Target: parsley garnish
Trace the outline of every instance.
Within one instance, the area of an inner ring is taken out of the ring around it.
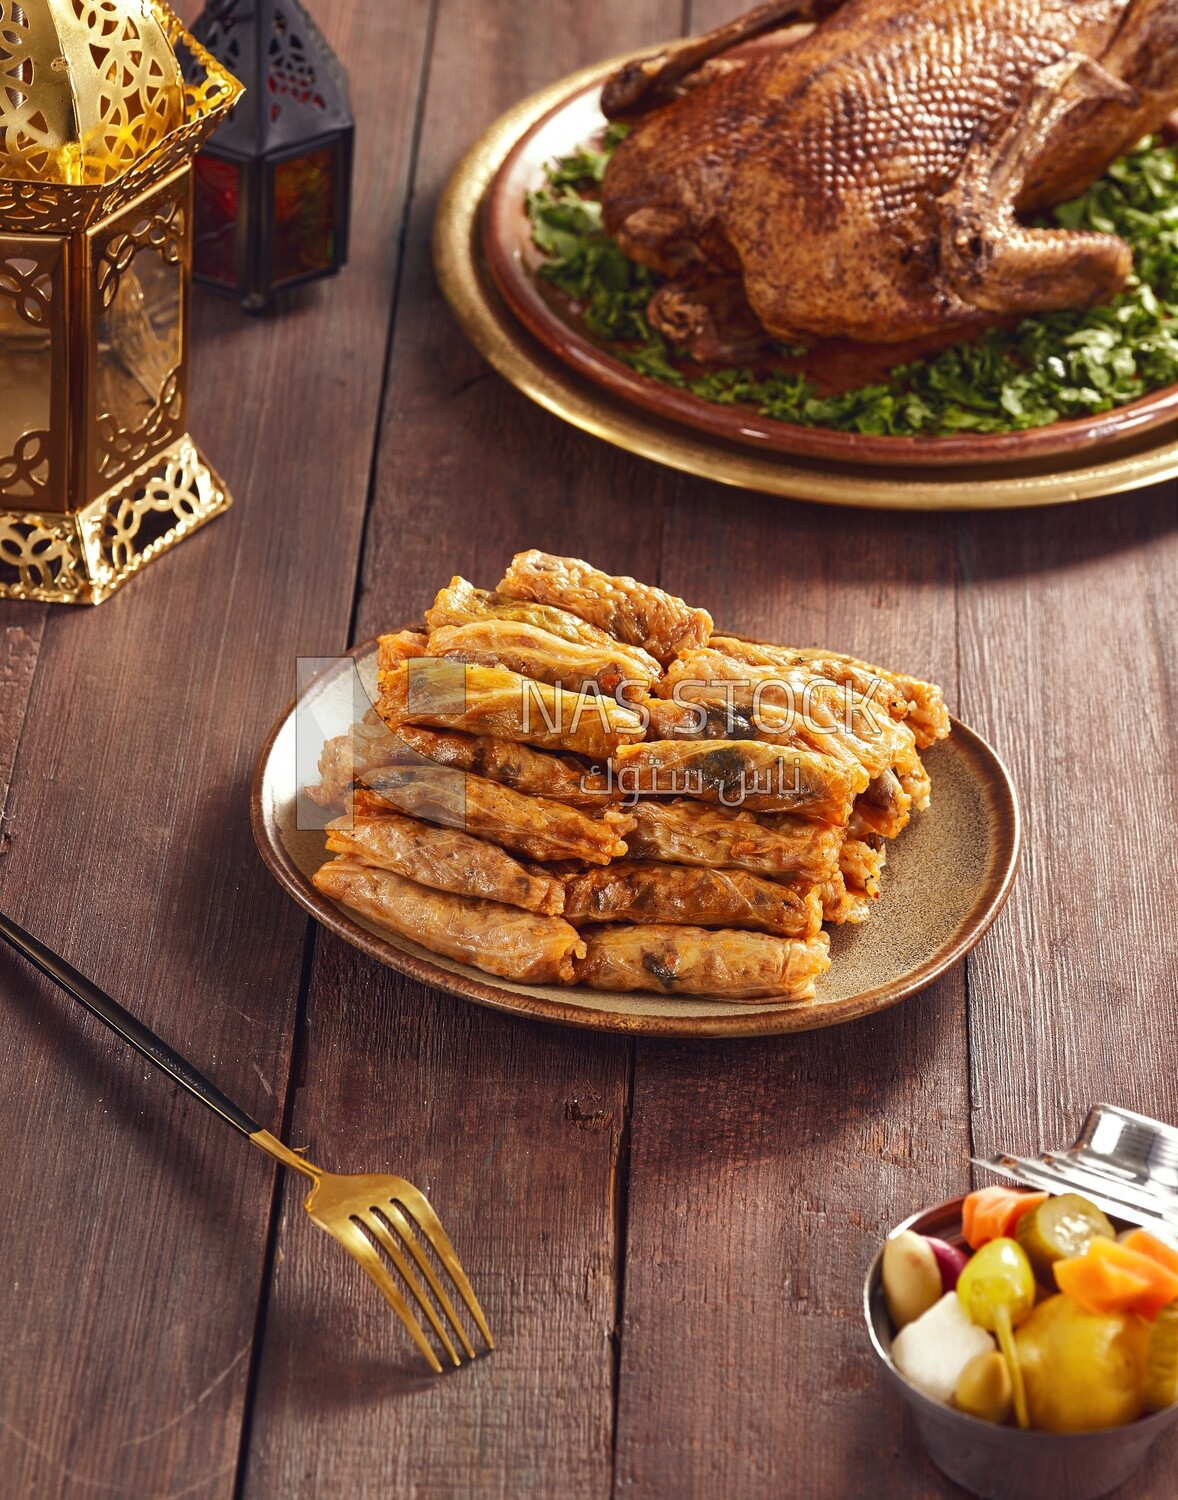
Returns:
[[[661,278],[628,259],[602,228],[601,209],[592,196],[623,132],[610,130],[599,150],[583,150],[550,166],[546,189],[529,195],[527,205],[535,244],[547,257],[539,273],[572,301],[589,332],[615,345],[615,356],[646,376],[722,405],[746,404],[779,421],[878,435],[926,436],[1023,430],[1110,410],[1178,380],[1178,169],[1173,152],[1150,138],[1117,163],[1080,198],[1055,208],[1051,219],[1060,226],[1119,234],[1134,250],[1134,271],[1124,291],[1107,307],[1027,318],[1013,328],[995,328],[932,357],[895,368],[887,381],[823,398],[805,375],[726,368],[694,378],[676,365],[677,354],[646,320],[646,308]]]

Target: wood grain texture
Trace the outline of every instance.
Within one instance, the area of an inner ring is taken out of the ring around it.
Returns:
[[[864,1271],[882,1234],[907,1213],[959,1190],[966,1180],[969,1133],[964,971],[960,969],[925,993],[868,1022],[761,1045],[663,1048],[640,1043],[636,1056],[615,1493],[633,1496],[939,1494],[945,1488],[877,1378],[859,1312]],[[843,514],[754,496],[724,497],[700,482],[681,480],[667,514],[661,582],[739,632],[803,646],[824,645],[928,675],[957,699],[953,527],[939,518]]]
[[[48,606],[0,600],[0,857],[6,847],[5,805],[25,716],[48,611]]]
[[[564,1496],[604,1500],[611,1488],[618,1191],[629,1053],[626,1042],[512,1023],[386,973],[323,938],[307,1013],[311,1048],[293,1129],[332,1162],[385,1164],[429,1191],[480,1294],[501,1346],[492,1357],[441,1381],[425,1376],[368,1286],[351,1285],[356,1319],[334,1351],[330,1334],[310,1344],[301,1315],[316,1288],[335,1305],[351,1273],[331,1244],[310,1232],[287,1195],[268,1331],[255,1405],[245,1496],[350,1496],[367,1491],[405,1496]],[[444,0],[439,10],[356,631],[358,639],[419,614],[454,572],[493,585],[514,551],[534,544],[587,553],[609,567],[657,570],[662,500],[671,479],[554,422],[494,376],[464,341],[434,283],[428,244],[434,204],[451,168],[481,129],[522,94],[595,57],[675,28],[676,5],[557,3],[537,26],[534,8],[507,0]],[[329,1440],[291,1393],[328,1386],[355,1362],[356,1399],[333,1408]],[[322,1059],[373,1058],[362,1090]]]
[[[426,1],[390,6],[331,0],[316,11],[352,71],[361,118],[354,261],[338,283],[297,294],[278,317],[253,321],[232,305],[200,298],[194,334],[192,428],[236,492],[237,506],[96,610],[54,611],[46,626],[8,805],[9,851],[0,862],[0,904],[140,1013],[260,1119],[277,1124],[283,1104],[307,923],[271,883],[251,844],[245,787],[266,726],[293,690],[296,652],[319,653],[346,630],[366,499],[395,272],[396,226],[406,195],[416,95],[429,13]],[[233,1493],[272,1191],[272,1169],[157,1077],[14,959],[0,961],[0,1129],[6,1144],[10,1202],[28,1205],[0,1228],[0,1316],[5,1332],[0,1464],[5,1495],[229,1496]]]
[[[0,903],[141,1013],[268,1125],[280,1120],[297,1060],[291,1139],[330,1168],[401,1171],[431,1195],[483,1299],[501,1347],[457,1374],[429,1377],[371,1287],[283,1189],[272,1280],[263,1282],[272,1172],[12,957],[0,952],[0,1118],[12,1198],[41,1207],[0,1227],[0,1468],[3,1496],[450,1500],[690,1500],[950,1496],[871,1364],[859,1312],[862,1275],[881,1234],[906,1213],[965,1187],[969,1152],[1063,1144],[1099,1097],[1178,1120],[1174,1072],[1177,921],[1167,882],[1176,823],[1178,494],[1174,487],[1063,511],[962,518],[843,513],[723,490],[634,460],[546,416],[496,377],[463,340],[434,284],[427,245],[434,203],[450,169],[481,128],[524,93],[595,58],[728,19],[736,0],[316,0],[314,13],[349,67],[359,124],[353,262],[338,282],[298,293],[263,322],[202,296],[195,329],[193,430],[238,496],[235,509],[95,612],[0,605]],[[293,1038],[307,924],[268,879],[247,833],[245,786],[262,734],[293,692],[295,656],[325,654],[419,613],[454,571],[491,584],[512,552],[532,545],[661,582],[744,633],[847,650],[931,675],[1013,767],[1028,823],[1025,865],[1010,906],[965,968],[893,1011],[848,1028],[755,1044],[640,1044],[515,1022],[415,985],[322,933],[315,941],[302,1036]],[[1170,1442],[1133,1493],[1157,1500],[1173,1491]]]
[[[617,1235],[614,1173],[624,1126],[627,1052],[624,1043],[512,1021],[420,987],[324,934],[319,941],[309,1006],[305,1085],[299,1092],[292,1138],[314,1158],[346,1170],[390,1171],[406,1176],[427,1194],[447,1229],[487,1313],[498,1347],[461,1370],[432,1376],[371,1284],[303,1214],[298,1184],[287,1185],[245,1481],[246,1497],[457,1496],[606,1496],[609,1492]]]
[[[1173,583],[1178,567],[1178,491],[1172,483],[1141,495],[1070,508],[1066,525],[1046,514],[1005,515],[999,528],[973,519],[960,526],[962,713],[1004,750],[1021,790],[1026,821],[1024,870],[1003,920],[971,964],[971,1051],[975,1144],[978,1154],[1035,1152],[1071,1143],[1090,1105],[1106,1100],[1173,1122],[1178,1120],[1178,1082],[1173,1065],[1178,1036],[1178,982],[1172,957],[1178,945],[1178,915],[1168,878],[1178,814],[1173,769],[1178,752],[1174,713],[1178,658]],[[1150,1500],[1172,1495],[1175,1446],[1167,1441],[1132,1494]]]

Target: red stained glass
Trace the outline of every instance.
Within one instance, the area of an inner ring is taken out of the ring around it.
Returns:
[[[335,263],[336,173],[336,151],[328,147],[278,164],[274,167],[274,256],[273,283],[277,285],[308,275],[332,269]]]
[[[194,268],[196,274],[224,286],[237,287],[239,279],[238,250],[240,184],[239,165],[202,154],[197,155],[194,172],[195,209]]]

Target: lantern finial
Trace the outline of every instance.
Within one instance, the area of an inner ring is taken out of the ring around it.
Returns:
[[[57,205],[68,200],[72,208],[58,229],[70,230],[95,210],[108,211],[113,200],[107,190],[130,177],[128,198],[181,164],[226,115],[242,92],[242,85],[194,41],[164,0],[0,0],[0,230],[25,227],[27,213],[16,226],[6,221],[6,209],[14,196],[29,204],[36,196],[13,185],[28,182],[90,191],[65,201],[52,191],[45,195],[47,228]]]

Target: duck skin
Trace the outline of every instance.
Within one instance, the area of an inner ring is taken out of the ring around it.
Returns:
[[[634,125],[611,159],[602,188],[604,223],[628,255],[669,278],[650,306],[651,321],[677,346],[706,359],[725,349],[725,319],[734,345],[747,347],[749,316],[770,338],[792,344],[837,336],[875,343],[901,342],[1013,317],[1106,303],[1122,288],[1131,268],[1130,248],[1114,235],[1027,227],[1028,213],[1077,194],[1178,106],[1178,0],[778,0],[712,34],[628,65],[602,91],[605,112]],[[801,21],[817,23],[806,34],[779,31],[729,57],[731,44]]]

